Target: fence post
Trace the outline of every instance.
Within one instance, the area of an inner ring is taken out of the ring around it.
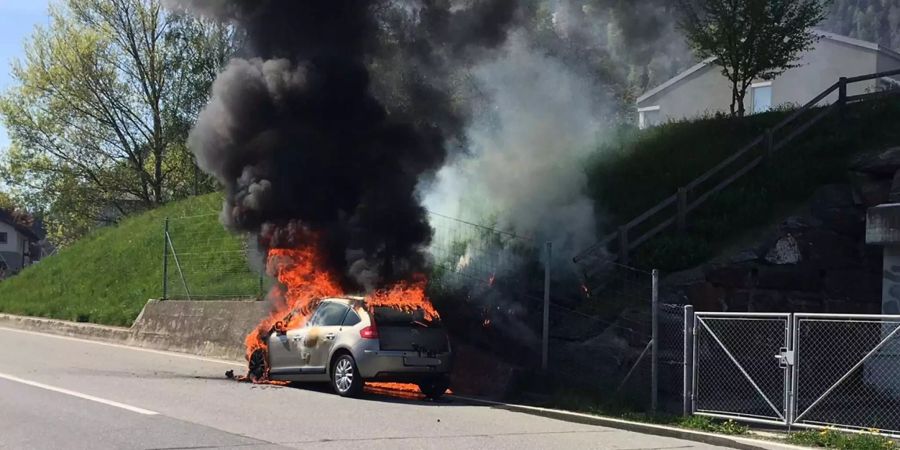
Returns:
[[[651,273],[652,283],[652,292],[651,299],[652,305],[651,328],[652,349],[651,350],[651,411],[655,414],[658,410],[658,388],[659,338],[658,328],[659,304],[658,287],[659,289],[659,271],[655,269]]]
[[[618,228],[619,252],[619,259],[621,264],[629,264],[629,245],[627,232],[627,228],[623,226]]]
[[[549,334],[550,298],[551,264],[552,246],[551,242],[546,242],[545,269],[544,304],[543,316],[542,349],[542,360],[541,365],[543,371],[548,369]]]
[[[164,240],[163,265],[163,277],[162,296],[162,300],[167,300],[167,283],[168,261],[168,247],[169,219],[167,216],[165,220],[163,242]]]
[[[684,187],[679,187],[677,193],[677,226],[679,232],[684,232],[686,229],[687,201],[687,189]]]
[[[264,276],[262,270],[260,273],[258,284],[258,300],[262,300],[264,296]]]
[[[842,76],[839,80],[839,96],[838,101],[839,115],[842,122],[845,118],[846,111],[847,93],[847,78]]]
[[[682,414],[687,417],[693,413],[693,330],[694,321],[692,305],[685,305],[684,310],[683,360],[683,409]]]

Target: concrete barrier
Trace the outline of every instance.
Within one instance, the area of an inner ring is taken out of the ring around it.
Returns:
[[[80,338],[113,343],[126,343],[132,335],[131,329],[123,327],[104,326],[92,324],[66,321],[36,317],[20,316],[5,314],[0,314],[0,327],[19,329],[63,336]]]
[[[131,328],[105,326],[50,319],[0,314],[0,326],[123,344],[155,349],[187,353],[207,357],[234,360],[244,360],[244,338],[269,313],[269,303],[256,301],[169,301],[149,300]]]
[[[150,300],[132,326],[133,341],[136,345],[218,358],[239,360],[244,358],[244,340],[248,333],[255,328],[268,313],[270,306],[268,302],[250,301],[196,301]]]

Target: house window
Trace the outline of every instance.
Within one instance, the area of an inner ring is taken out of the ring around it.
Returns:
[[[752,113],[762,113],[770,110],[772,106],[772,82],[765,82],[751,85],[752,95]]]
[[[7,232],[0,232],[0,244],[4,244],[8,243],[8,236]]]
[[[638,108],[639,118],[639,129],[646,129],[650,127],[655,126],[660,124],[660,106],[652,106],[648,107]]]

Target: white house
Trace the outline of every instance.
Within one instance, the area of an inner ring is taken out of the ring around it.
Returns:
[[[37,255],[32,255],[32,250],[39,239],[36,233],[32,230],[19,224],[7,213],[0,209],[0,279],[11,274],[16,273],[33,262],[37,259]]]
[[[900,54],[876,44],[823,31],[814,30],[821,38],[812,50],[805,53],[798,62],[799,66],[787,71],[772,81],[760,80],[752,85],[745,98],[745,110],[749,113],[764,112],[773,107],[787,104],[802,105],[811,100],[838,81],[840,77],[852,77],[900,69]],[[722,73],[721,68],[715,64],[715,58],[710,58],[692,67],[639,97],[637,101],[639,127],[644,128],[666,122],[730,111],[731,95],[731,84]],[[848,84],[848,96],[862,94],[877,89],[881,83],[898,83],[894,78],[876,81]],[[836,101],[836,93],[826,99],[826,103]]]

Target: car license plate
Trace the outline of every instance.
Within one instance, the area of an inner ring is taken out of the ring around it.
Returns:
[[[409,366],[437,366],[441,364],[441,360],[437,358],[419,357],[404,357],[404,365]]]

